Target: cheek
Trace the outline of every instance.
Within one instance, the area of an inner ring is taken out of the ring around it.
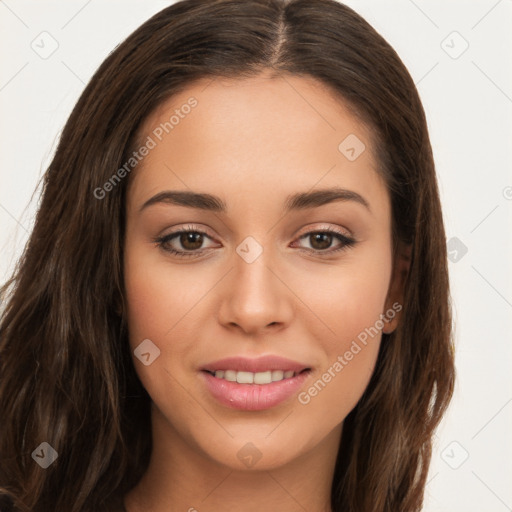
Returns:
[[[131,245],[127,244],[124,269],[129,341],[136,371],[142,383],[153,398],[168,397],[167,391],[170,385],[175,385],[172,378],[174,375],[181,383],[194,367],[198,357],[193,348],[200,329],[194,317],[201,305],[201,301],[212,287],[218,277],[209,275],[198,276],[197,266],[191,265],[177,266],[173,269],[157,250],[150,250],[142,244],[135,243]],[[150,340],[157,348],[158,357],[148,365],[143,364],[133,353],[146,338]]]
[[[321,317],[322,322],[310,321],[304,324],[321,347],[325,357],[311,384],[298,396],[298,400],[308,413],[311,422],[322,416],[322,424],[327,428],[342,421],[359,401],[369,382],[376,362],[380,346],[382,329],[384,325],[381,316],[385,311],[385,302],[391,274],[391,254],[381,249],[379,259],[359,253],[357,262],[347,259],[346,265],[334,267],[326,275],[310,277],[303,281],[304,290],[309,289],[307,305]]]
[[[303,268],[295,273],[294,282],[295,290],[304,299],[305,307],[304,315],[297,316],[309,320],[303,324],[305,329],[315,330],[317,340],[321,330],[325,341],[325,352],[332,355],[334,350],[343,350],[344,346],[366,329],[373,327],[385,310],[385,303],[391,276],[391,253],[383,242],[377,248],[377,244],[369,245],[361,251],[348,254],[342,262],[322,268]],[[372,254],[379,254],[378,259]]]
[[[360,399],[368,385],[374,369],[380,346],[383,323],[379,316],[383,311],[381,307],[385,294],[377,293],[373,297],[370,290],[366,288],[369,295],[359,293],[356,287],[351,294],[352,287],[347,287],[344,291],[339,293],[336,301],[322,311],[331,312],[324,319],[336,334],[318,339],[324,354],[321,365],[314,374],[310,383],[298,396],[299,407],[303,407],[309,422],[318,424],[318,418],[323,418],[319,426],[326,431],[344,420]]]
[[[314,424],[323,436],[331,429],[342,422],[357,404],[367,387],[373,372],[379,349],[380,335],[367,345],[356,340],[343,346],[332,354],[328,364],[318,372],[307,387],[298,394],[298,408],[303,408],[305,421]]]
[[[187,314],[205,293],[204,287],[192,270],[186,271],[184,266],[172,271],[170,266],[157,250],[145,248],[134,244],[126,253],[124,270],[126,295],[128,308],[127,315],[131,342],[136,343],[139,337],[153,338],[162,342],[169,336],[180,339],[178,334],[187,324],[183,321]]]

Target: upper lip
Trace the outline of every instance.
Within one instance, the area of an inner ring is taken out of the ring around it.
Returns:
[[[278,370],[300,372],[305,369],[310,369],[309,365],[278,356],[271,355],[267,355],[256,358],[230,357],[215,361],[207,364],[200,369],[211,372],[219,370],[226,370],[245,371],[254,373],[263,372],[269,370]]]

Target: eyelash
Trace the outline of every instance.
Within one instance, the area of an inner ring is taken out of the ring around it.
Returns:
[[[205,250],[185,251],[178,251],[175,249],[165,247],[169,242],[181,234],[186,233],[194,233],[203,235],[209,238],[212,238],[205,232],[192,226],[187,226],[187,227],[163,236],[154,238],[153,241],[159,247],[168,253],[181,258],[196,256],[200,255]],[[322,257],[326,255],[330,255],[349,248],[355,245],[358,241],[330,228],[310,231],[300,236],[298,239],[301,240],[315,234],[330,234],[343,243],[338,248],[330,250],[319,250],[303,248],[299,249],[310,253],[314,253]]]

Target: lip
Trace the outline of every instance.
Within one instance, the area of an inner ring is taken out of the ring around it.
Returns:
[[[233,409],[252,411],[265,410],[276,406],[287,400],[299,390],[311,373],[312,367],[306,364],[278,356],[268,355],[256,358],[230,357],[209,363],[201,368],[200,375],[206,387],[214,398],[221,404]],[[224,370],[245,371],[255,373],[273,370],[293,371],[298,374],[293,377],[263,385],[257,384],[241,384],[218,378],[208,372],[214,372],[218,370]]]
[[[310,369],[309,365],[278,356],[270,355],[254,358],[232,357],[222,359],[205,365],[200,369],[212,372],[219,370],[224,370],[246,371],[256,373],[271,370],[293,371],[298,373],[305,369]]]
[[[311,373],[311,370],[304,371],[296,376],[286,379],[262,385],[258,384],[241,384],[217,378],[206,370],[199,371],[199,373],[208,390],[219,403],[230,408],[234,409],[250,411],[258,411],[268,409],[276,406],[287,400],[293,395],[297,393]]]

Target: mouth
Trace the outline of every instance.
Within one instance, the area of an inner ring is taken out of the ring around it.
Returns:
[[[207,364],[200,369],[199,375],[203,384],[218,404],[228,408],[249,411],[258,411],[271,408],[290,400],[293,395],[297,393],[314,370],[311,365],[274,355],[266,355],[255,358],[239,357],[230,357]]]
[[[269,370],[259,372],[239,371],[233,369],[223,370],[202,370],[215,378],[231,382],[235,382],[239,384],[245,384],[268,385],[272,383],[294,378],[301,374],[311,371],[311,368],[305,368],[299,371],[289,370]]]

